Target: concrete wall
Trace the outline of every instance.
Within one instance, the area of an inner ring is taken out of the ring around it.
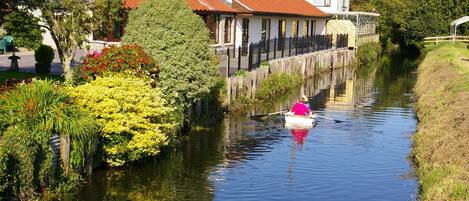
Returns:
[[[271,23],[270,32],[270,39],[278,38],[278,34],[279,20],[286,20],[286,37],[292,37],[292,22],[298,20],[299,22],[299,36],[302,37],[303,35],[303,27],[306,19],[310,21],[314,20],[316,21],[315,34],[325,34],[326,30],[327,18],[314,18],[292,17],[265,16],[248,16],[246,17],[237,17],[236,24],[236,32],[235,47],[240,47],[242,44],[242,28],[243,18],[249,18],[249,43],[256,43],[262,40],[261,39],[262,19],[270,19]],[[310,34],[311,25],[310,25],[308,32]]]
[[[271,66],[268,68],[259,68],[248,73],[243,77],[234,76],[232,77],[226,78],[227,88],[227,94],[225,102],[228,105],[234,101],[238,96],[245,96],[253,98],[257,88],[259,88],[263,80],[267,78],[271,74],[285,72],[285,73],[300,72],[306,78],[336,69],[351,66],[355,61],[355,51],[346,48],[342,49],[337,49],[320,51],[308,54],[301,55],[280,59],[270,61]]]

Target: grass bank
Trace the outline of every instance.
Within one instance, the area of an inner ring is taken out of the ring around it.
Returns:
[[[417,168],[417,172],[420,180],[421,199],[425,201],[458,200],[469,200],[469,49],[460,44],[444,44],[430,50],[419,67],[417,81],[415,89],[417,96],[417,102],[416,106],[419,119],[418,131],[414,137],[414,147],[412,156]]]

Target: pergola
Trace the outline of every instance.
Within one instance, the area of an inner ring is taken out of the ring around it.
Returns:
[[[333,15],[336,19],[350,20],[356,27],[357,35],[377,34],[377,28],[379,21],[380,14],[376,13],[362,12],[335,12],[329,14]]]
[[[454,31],[453,34],[455,37],[457,34],[457,27],[462,24],[468,22],[469,22],[469,16],[465,16],[456,20],[451,23],[451,26],[455,28],[453,29],[451,30]]]

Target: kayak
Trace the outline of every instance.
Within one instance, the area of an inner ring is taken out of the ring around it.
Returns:
[[[293,113],[289,112],[284,114],[286,127],[289,128],[309,128],[313,127],[313,124],[318,116],[315,114],[308,116],[302,116],[294,115]]]

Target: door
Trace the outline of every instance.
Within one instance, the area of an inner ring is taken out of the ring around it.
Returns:
[[[247,18],[243,18],[242,25],[242,52],[243,56],[247,55],[248,51],[249,41],[249,19]]]

